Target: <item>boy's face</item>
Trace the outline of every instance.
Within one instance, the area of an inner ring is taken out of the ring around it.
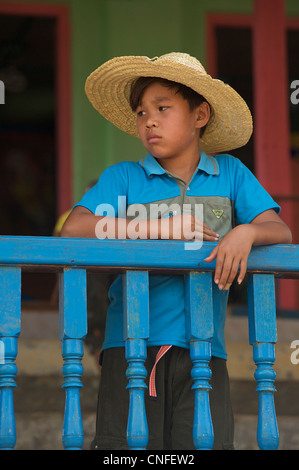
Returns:
[[[204,102],[192,111],[190,111],[189,103],[175,89],[166,87],[159,83],[154,83],[145,90],[140,105],[136,108],[137,120],[137,125],[140,138],[145,148],[154,156],[159,159],[170,158],[183,159],[188,155],[194,155],[198,157],[199,151],[199,143],[200,129],[207,124],[209,118],[210,112],[208,104]]]

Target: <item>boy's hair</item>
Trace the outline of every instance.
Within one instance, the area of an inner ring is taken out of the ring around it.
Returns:
[[[203,96],[196,92],[192,89],[180,83],[157,77],[139,77],[132,85],[130,95],[130,105],[133,112],[135,112],[137,108],[140,104],[144,93],[147,87],[154,83],[160,83],[164,86],[172,89],[176,89],[176,93],[178,93],[187,101],[189,105],[190,111],[192,111],[201,104],[207,101]],[[201,130],[201,138],[206,127],[205,125]]]

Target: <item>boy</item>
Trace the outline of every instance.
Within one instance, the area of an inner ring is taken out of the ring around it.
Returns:
[[[141,204],[146,207],[148,217],[139,221],[138,232],[140,238],[151,238],[153,225],[156,229],[155,238],[189,239],[219,242],[205,261],[216,260],[213,294],[214,322],[214,333],[210,366],[212,371],[210,400],[214,434],[214,449],[233,449],[233,421],[230,403],[224,339],[224,328],[228,291],[235,277],[240,284],[246,274],[247,258],[253,245],[291,243],[291,233],[278,215],[279,207],[240,161],[226,154],[212,157],[211,153],[228,151],[246,144],[252,132],[252,119],[247,106],[239,95],[227,85],[208,76],[200,62],[186,54],[172,53],[153,59],[142,57],[123,57],[112,59],[100,67],[88,77],[86,85],[87,95],[94,107],[107,119],[126,132],[139,137],[148,153],[140,162],[122,162],[107,169],[101,176],[97,184],[74,208],[63,229],[63,236],[88,237],[131,238],[130,221],[125,215]],[[158,363],[156,373],[157,398],[153,401],[147,393],[145,398],[149,431],[148,449],[194,449],[192,438],[194,399],[190,374],[192,366],[185,337],[184,288],[184,276],[151,276],[150,281],[150,337],[148,341],[146,365],[149,377],[161,345],[172,346]],[[128,411],[128,398],[122,326],[122,288],[120,275],[110,289],[110,300],[103,351],[96,434],[92,449],[125,449]],[[158,219],[150,221],[151,205],[156,202],[165,204],[166,210]],[[191,204],[191,213],[170,213],[175,204],[182,209],[186,203]],[[203,204],[203,222],[195,217],[195,204]],[[108,204],[115,210],[106,217],[99,209],[102,204]],[[125,208],[118,206],[118,196],[124,196]]]

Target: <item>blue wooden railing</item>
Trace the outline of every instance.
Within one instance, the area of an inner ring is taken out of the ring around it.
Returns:
[[[66,392],[64,420],[62,436],[64,449],[82,449],[84,437],[80,403],[80,391],[82,374],[83,340],[87,331],[86,298],[86,269],[123,272],[125,334],[128,384],[130,403],[127,431],[127,440],[130,449],[146,449],[148,438],[148,429],[144,403],[146,346],[149,333],[149,309],[148,276],[160,273],[184,274],[186,282],[186,316],[190,353],[193,364],[192,375],[195,394],[194,427],[193,436],[196,449],[211,449],[213,445],[213,429],[209,407],[211,340],[213,332],[212,289],[212,275],[216,265],[203,262],[215,244],[205,243],[200,250],[185,250],[185,242],[175,241],[123,240],[100,240],[22,237],[0,237],[0,449],[14,449],[16,442],[16,430],[13,399],[13,391],[17,381],[17,368],[15,363],[18,349],[18,338],[21,328],[21,269],[27,269],[45,271],[50,269],[60,271],[60,337],[62,344],[64,387]],[[262,449],[277,449],[279,441],[273,394],[275,377],[273,366],[275,359],[274,347],[277,339],[274,277],[297,277],[299,270],[299,245],[278,245],[267,247],[255,247],[248,258],[248,301],[249,341],[253,348],[253,357],[257,367],[255,375],[259,397],[259,411],[257,435],[258,446]]]

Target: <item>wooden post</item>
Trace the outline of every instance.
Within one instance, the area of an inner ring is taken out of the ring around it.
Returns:
[[[17,343],[21,328],[21,268],[15,267],[0,267],[0,341],[1,345],[0,370],[0,449],[4,450],[13,450],[16,443],[16,430],[13,395],[13,390],[16,385],[16,381],[17,367],[15,363],[18,350],[18,343]]]
[[[83,367],[81,362],[83,357],[83,340],[87,332],[87,323],[86,272],[84,269],[66,268],[60,273],[59,297],[60,313],[60,338],[62,342],[62,354],[64,361],[63,369],[64,381],[63,387],[66,393],[64,421],[63,428],[63,445],[66,450],[82,449],[84,438],[80,401],[80,389],[82,386],[81,378],[83,373]]]
[[[212,287],[212,273],[199,273],[191,272],[186,275],[185,286],[186,332],[187,330],[187,338],[190,343],[190,356],[193,363],[192,376],[194,383],[192,387],[195,391],[195,409],[194,414],[193,437],[194,445],[197,450],[211,450],[213,447],[214,439],[213,428],[210,410],[209,398],[211,371],[209,367],[209,363],[211,359],[211,342],[213,334],[213,310]]]
[[[254,111],[255,175],[268,192],[274,197],[279,196],[286,198],[292,195],[289,110],[290,101],[287,69],[286,21],[284,8],[285,0],[254,0],[253,47],[254,95]],[[280,291],[279,306],[284,309],[294,309],[296,305],[296,285],[294,281],[279,280]],[[293,228],[293,206],[291,201],[278,201],[282,208],[282,217],[292,231]]]
[[[273,393],[276,391],[274,384],[276,375],[273,366],[275,359],[275,344],[277,340],[276,315],[275,298],[274,275],[260,274],[254,274],[249,276],[248,281],[248,307],[249,329],[249,341],[253,348],[253,358],[257,366],[254,376],[257,382],[257,386],[256,390],[259,394],[259,407],[257,439],[260,449],[265,450],[274,450],[278,448],[279,442],[279,436],[276,417]]]
[[[145,380],[147,373],[144,363],[146,359],[146,352],[147,340],[149,336],[149,301],[148,278],[148,272],[144,271],[127,271],[123,276],[124,310],[124,336],[126,343],[126,358],[128,365],[126,375],[129,381],[127,388],[128,388],[130,396],[128,421],[127,428],[127,441],[131,450],[142,450],[146,449],[148,441],[148,427],[144,399],[144,391],[146,388]]]

